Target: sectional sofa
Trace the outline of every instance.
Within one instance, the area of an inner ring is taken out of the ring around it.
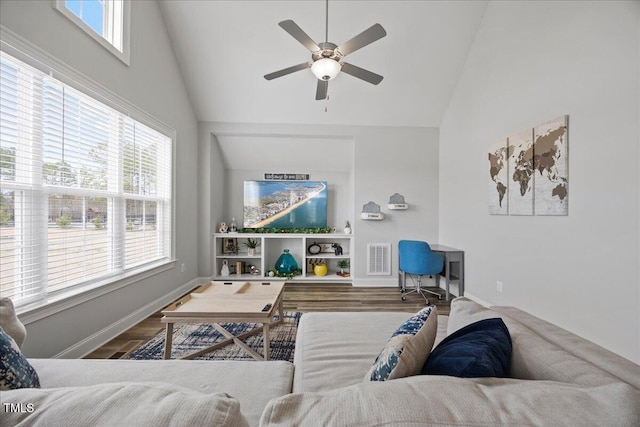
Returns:
[[[438,375],[415,375],[384,381],[364,381],[365,376],[393,333],[411,314],[397,312],[305,313],[300,320],[293,363],[278,361],[259,362],[237,361],[148,361],[29,359],[40,378],[41,389],[24,389],[1,392],[0,415],[12,425],[105,425],[202,426],[206,425],[251,426],[320,426],[427,425],[520,426],[547,425],[640,426],[640,366],[564,330],[513,307],[484,307],[464,297],[452,300],[450,316],[437,315],[434,348],[448,335],[483,319],[500,317],[507,326],[512,345],[508,377],[466,378]],[[424,350],[427,358],[430,348]]]

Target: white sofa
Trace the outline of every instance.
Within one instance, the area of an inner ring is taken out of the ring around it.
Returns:
[[[408,312],[308,313],[303,315],[299,325],[293,364],[286,362],[77,360],[29,359],[40,378],[42,389],[26,389],[0,393],[2,402],[35,404],[32,411],[1,413],[15,424],[23,421],[25,425],[151,425],[238,425],[287,426],[456,425],[490,426],[501,425],[640,426],[640,366],[566,331],[512,307],[485,308],[466,298],[457,298],[452,302],[450,316],[438,316],[438,331],[435,345],[450,333],[483,318],[502,317],[509,330],[513,345],[510,378],[481,378],[473,379],[420,375],[383,382],[364,382],[363,378],[395,329],[409,317]]]

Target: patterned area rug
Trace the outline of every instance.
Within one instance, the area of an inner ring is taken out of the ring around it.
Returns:
[[[174,324],[174,328],[171,359],[175,359],[210,346],[225,339],[211,324]],[[270,360],[278,360],[293,361],[296,334],[301,312],[284,312],[284,322],[270,329]],[[144,360],[163,359],[166,333],[163,329],[161,333],[130,353],[126,358],[129,359]],[[230,344],[221,348],[193,359],[194,360],[255,360],[237,345]],[[255,328],[261,325],[254,323],[221,323],[223,327],[234,335],[238,335]],[[260,332],[243,340],[248,346],[259,354],[263,356],[263,334]],[[277,314],[273,319],[277,321]]]

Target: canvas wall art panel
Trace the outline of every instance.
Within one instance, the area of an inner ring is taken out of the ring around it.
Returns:
[[[489,171],[489,213],[495,215],[568,215],[568,197],[569,193],[568,182],[568,127],[569,115],[564,115],[490,144],[488,149]]]
[[[534,171],[533,152],[533,131],[530,127],[529,129],[513,134],[508,137],[508,173],[509,183],[508,202],[510,215],[534,215],[534,189],[533,175]]]
[[[565,115],[539,125],[534,128],[534,154],[533,163],[535,174],[534,182],[535,215],[568,215],[568,116]]]
[[[508,160],[507,137],[490,144],[488,152],[489,168],[489,174],[490,178],[488,182],[489,186],[489,213],[493,215],[508,215]]]

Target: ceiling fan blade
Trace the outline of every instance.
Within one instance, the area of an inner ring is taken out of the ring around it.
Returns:
[[[312,52],[316,52],[321,50],[317,43],[312,40],[293,20],[286,20],[279,23],[279,25],[293,37],[308,49]]]
[[[316,94],[316,100],[322,100],[326,99],[328,90],[328,81],[318,79],[317,89]]]
[[[345,56],[355,51],[380,39],[386,36],[386,32],[380,24],[377,23],[338,47],[337,50],[344,56]]]
[[[266,80],[270,80],[290,74],[294,72],[302,70],[310,67],[312,64],[307,62],[299,64],[271,73],[263,76]]]
[[[348,63],[342,63],[342,71],[353,76],[375,85],[379,84],[383,80],[383,76],[377,74],[367,70]]]

